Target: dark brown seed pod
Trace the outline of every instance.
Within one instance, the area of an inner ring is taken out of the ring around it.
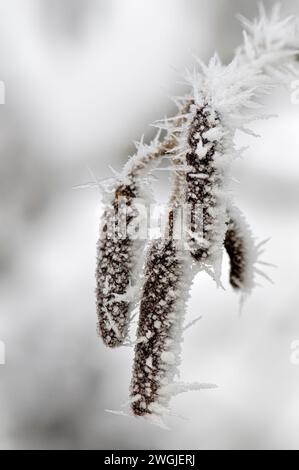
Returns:
[[[247,266],[246,259],[246,251],[245,247],[244,238],[240,233],[240,232],[237,228],[236,221],[231,218],[228,222],[228,227],[225,238],[224,244],[230,260],[230,283],[234,289],[240,289],[244,286],[245,280],[245,275]]]
[[[166,240],[159,239],[154,242],[148,253],[145,271],[145,278],[143,287],[136,346],[131,387],[131,408],[135,415],[142,416],[159,413],[161,409],[167,405],[168,399],[167,386],[172,385],[179,361],[181,328],[186,298],[189,289],[185,284],[185,264],[183,254],[177,246],[176,242],[170,239]]]
[[[136,216],[132,204],[137,194],[137,186],[132,182],[125,184],[121,184],[116,188],[113,202],[110,208],[107,208],[104,215],[105,222],[102,228],[102,232],[97,246],[98,252],[97,257],[96,280],[96,300],[98,320],[98,331],[105,344],[110,347],[115,347],[121,345],[124,341],[127,335],[129,316],[129,310],[130,300],[127,295],[128,290],[131,284],[131,274],[133,266],[135,253],[133,252],[134,242],[128,231],[128,226]]]
[[[232,287],[243,294],[250,294],[253,288],[256,284],[255,279],[256,274],[262,275],[270,280],[267,275],[257,268],[256,263],[266,264],[258,259],[262,252],[261,248],[264,242],[256,245],[250,228],[240,210],[234,206],[230,206],[227,213],[227,230],[224,242],[224,245],[230,260],[230,275],[229,277]]]
[[[226,207],[226,167],[229,162],[229,158],[225,153],[226,144],[225,137],[227,133],[222,126],[220,117],[208,104],[200,107],[194,107],[193,115],[189,125],[187,140],[186,162],[188,166],[188,171],[186,175],[186,202],[190,211],[190,229],[189,244],[191,255],[196,261],[205,262],[210,264],[219,259],[225,233]],[[197,218],[199,207],[201,211],[201,217]]]

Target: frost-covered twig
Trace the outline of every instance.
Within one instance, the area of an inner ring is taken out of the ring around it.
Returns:
[[[108,237],[107,222],[111,213],[118,213],[118,195],[126,198],[125,206],[129,213],[123,224],[129,230],[138,217],[134,203],[136,199],[143,196],[143,177],[162,156],[172,157],[174,184],[168,207],[167,237],[154,241],[147,252],[141,293],[140,310],[130,395],[131,410],[135,416],[156,417],[168,412],[169,397],[179,390],[191,389],[175,382],[179,364],[185,309],[193,276],[198,268],[212,275],[220,286],[221,264],[224,245],[230,258],[230,283],[245,296],[250,293],[256,283],[255,275],[259,274],[269,279],[257,266],[261,252],[262,244],[255,245],[251,232],[241,213],[230,204],[229,187],[233,158],[239,155],[234,139],[237,129],[255,135],[247,126],[252,120],[262,117],[260,98],[271,91],[280,79],[285,78],[295,71],[293,59],[297,53],[296,25],[293,19],[279,20],[277,6],[268,17],[261,6],[260,18],[252,23],[242,19],[245,28],[244,41],[230,64],[224,65],[216,54],[207,65],[198,60],[198,69],[186,77],[191,90],[189,94],[180,98],[178,115],[157,125],[167,131],[166,140],[146,146],[141,143],[136,155],[130,159],[117,183],[113,200],[108,202],[103,228],[98,247],[97,288],[97,301],[100,333],[107,345],[112,346],[123,344],[127,333],[132,292],[136,306],[138,298],[132,289],[138,276],[134,272],[137,252],[140,257],[141,245],[130,234],[122,239]],[[180,240],[175,237],[181,207],[187,205],[190,210],[190,225],[183,224],[183,236]]]

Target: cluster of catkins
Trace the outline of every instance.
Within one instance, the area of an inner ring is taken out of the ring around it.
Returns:
[[[221,261],[224,248],[230,258],[230,283],[243,297],[249,294],[256,283],[255,276],[263,273],[257,266],[262,247],[256,244],[244,217],[231,200],[229,188],[232,162],[239,154],[234,142],[236,130],[252,132],[245,126],[254,119],[265,117],[261,113],[260,98],[282,82],[288,83],[293,75],[297,74],[296,63],[298,52],[297,22],[292,17],[280,19],[279,9],[276,5],[270,15],[260,6],[259,18],[252,22],[241,18],[244,29],[242,45],[237,49],[231,63],[223,65],[216,54],[207,65],[198,60],[197,70],[185,76],[191,90],[186,95],[175,100],[178,107],[177,115],[158,124],[165,134],[163,140],[160,135],[149,145],[139,144],[136,155],[131,157],[114,184],[112,197],[108,197],[99,239],[96,275],[96,297],[99,335],[107,346],[113,348],[128,343],[128,333],[133,310],[138,309],[139,313],[130,395],[130,410],[135,415],[157,420],[168,411],[169,398],[173,395],[186,390],[189,386],[174,380],[178,373],[184,316],[191,283],[195,273],[204,270],[220,285]],[[143,223],[135,201],[146,200],[146,177],[166,155],[170,160],[174,177],[173,187],[168,206],[165,234],[154,241],[144,250],[144,241],[135,236],[137,226]],[[182,239],[173,236],[184,204],[190,208],[190,220]],[[208,384],[189,384],[190,388],[209,388]],[[199,208],[202,228],[198,231]],[[143,275],[142,260],[145,252]]]

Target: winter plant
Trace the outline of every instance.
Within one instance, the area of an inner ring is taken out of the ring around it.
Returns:
[[[196,69],[185,77],[190,90],[186,95],[175,99],[178,110],[177,115],[158,123],[159,133],[149,146],[142,142],[137,145],[137,153],[129,159],[123,170],[106,192],[106,205],[99,237],[96,276],[96,298],[99,334],[106,345],[112,348],[123,345],[132,345],[128,337],[133,311],[138,310],[139,316],[130,394],[130,412],[161,424],[163,415],[168,414],[170,396],[191,389],[213,388],[208,384],[184,384],[177,380],[185,312],[193,277],[200,271],[206,271],[220,287],[222,253],[226,250],[230,260],[230,285],[241,294],[242,301],[256,285],[256,275],[268,277],[258,266],[264,264],[260,259],[263,243],[257,244],[244,217],[231,199],[230,188],[232,162],[241,154],[234,143],[236,130],[252,133],[246,126],[253,120],[267,117],[262,111],[261,98],[276,86],[289,81],[297,72],[296,65],[298,40],[297,23],[293,17],[280,19],[279,7],[275,6],[269,15],[261,5],[258,19],[251,22],[241,17],[244,29],[243,42],[228,65],[223,64],[216,54],[207,65],[198,60]],[[173,174],[173,186],[166,213],[163,233],[145,249],[145,237],[136,236],[144,222],[138,206],[142,201],[145,208],[150,198],[151,173],[164,157],[169,159]]]

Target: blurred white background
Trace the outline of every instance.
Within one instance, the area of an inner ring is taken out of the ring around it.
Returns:
[[[160,430],[142,421],[107,414],[105,408],[118,409],[127,398],[133,352],[127,348],[111,351],[105,348],[97,337],[94,292],[95,247],[101,210],[101,196],[97,189],[73,190],[74,186],[90,180],[89,167],[99,178],[111,175],[108,164],[119,170],[133,150],[132,141],[144,134],[148,140],[154,133],[149,123],[175,111],[169,96],[182,92],[180,73],[193,64],[192,52],[205,60],[217,50],[224,61],[229,61],[241,38],[241,29],[235,17],[238,12],[250,17],[257,13],[256,3],[242,0],[28,0],[0,0],[0,78],[6,85],[6,104],[0,106],[0,339],[6,343],[6,365],[0,366],[0,448],[137,449],[191,448],[214,449],[299,449],[299,368],[290,363],[290,343],[299,337],[299,255],[298,244],[299,222],[299,106],[291,105],[290,92],[283,90],[268,99],[267,106],[278,118],[253,125],[262,139],[238,136],[239,145],[251,145],[242,161],[235,163],[234,174],[242,183],[235,186],[235,197],[259,239],[271,236],[265,259],[279,266],[270,272],[276,284],[256,289],[245,306],[242,317],[238,318],[238,297],[229,288],[226,260],[222,278],[227,291],[220,291],[204,274],[196,278],[188,311],[190,321],[201,313],[203,320],[186,332],[183,350],[182,380],[218,383],[218,390],[181,395],[172,401],[173,410],[184,418],[169,418],[171,431]],[[298,1],[283,1],[284,12],[299,14]],[[169,186],[165,177],[158,193],[164,198]]]

